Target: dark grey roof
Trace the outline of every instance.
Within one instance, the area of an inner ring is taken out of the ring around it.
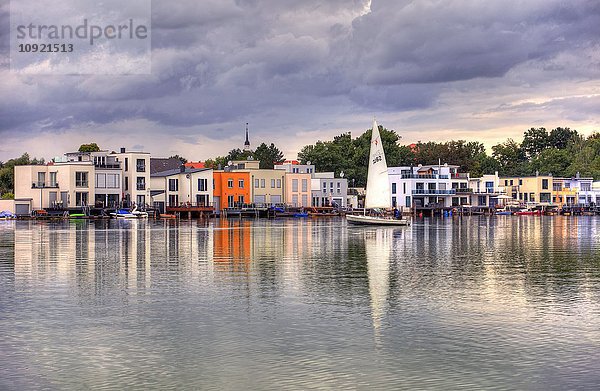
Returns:
[[[151,173],[151,177],[165,177],[177,174],[184,173],[193,173],[210,170],[212,169],[208,168],[198,168],[198,169],[186,167],[184,172],[181,172],[180,168],[163,171],[161,172]]]
[[[158,173],[169,170],[179,169],[181,162],[178,158],[150,158],[150,174]]]
[[[157,195],[165,193],[165,190],[151,190],[150,193],[151,197],[153,197]]]

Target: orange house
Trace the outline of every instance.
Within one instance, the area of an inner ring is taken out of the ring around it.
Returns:
[[[251,189],[250,176],[249,172],[236,172],[214,171],[213,176],[214,183],[213,190],[214,205],[215,211],[230,207],[234,207],[242,204],[251,202]]]

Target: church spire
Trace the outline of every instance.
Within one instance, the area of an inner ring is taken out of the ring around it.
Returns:
[[[246,123],[245,138],[244,147],[244,151],[246,151],[250,150],[249,134],[248,129],[248,123]]]

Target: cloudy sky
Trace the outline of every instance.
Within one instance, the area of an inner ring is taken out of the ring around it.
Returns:
[[[105,149],[143,149],[158,157],[179,154],[193,160],[202,160],[242,146],[245,123],[249,122],[252,145],[273,142],[292,159],[303,145],[350,131],[355,137],[368,128],[374,115],[383,126],[397,130],[405,143],[456,139],[479,140],[490,146],[509,137],[519,139],[526,128],[568,126],[587,134],[600,129],[600,0],[529,0],[525,1],[407,0],[178,0],[152,1],[152,71],[150,75],[106,76],[25,75],[9,70],[9,1],[0,0],[1,51],[0,78],[0,161],[28,152],[32,155],[49,158],[77,148],[83,142],[96,142]]]

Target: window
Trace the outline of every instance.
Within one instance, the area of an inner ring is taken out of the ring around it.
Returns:
[[[591,191],[591,187],[590,183],[581,183],[581,191]]]
[[[522,185],[523,184],[522,181],[523,183],[522,179],[519,179],[519,185]]]
[[[277,188],[281,188],[281,179],[277,179]]]
[[[513,186],[513,180],[510,180],[510,185]]]
[[[233,195],[229,195],[228,198],[228,207],[230,208],[235,206],[234,201],[234,197]]]
[[[234,183],[233,179],[228,179],[228,188],[232,188],[234,187]]]
[[[542,179],[542,189],[543,189],[547,190],[549,185],[548,183],[548,179]]]
[[[486,206],[486,196],[478,196],[478,201],[480,206]]]
[[[240,180],[238,180],[238,187],[240,188],[244,188],[244,180],[242,179]]]
[[[271,179],[271,188],[275,188],[275,179]]]
[[[292,179],[292,192],[298,192],[298,179]]]
[[[49,175],[49,186],[52,187],[58,187],[57,178],[57,172],[50,172]]]
[[[88,203],[88,193],[86,192],[76,192],[76,206],[86,206]]]
[[[302,192],[307,192],[308,190],[308,183],[307,179],[302,179]]]
[[[169,191],[173,192],[178,191],[178,179],[169,179]]]
[[[551,198],[551,194],[549,193],[540,193],[540,202],[550,202]]]
[[[509,183],[508,180],[505,180],[505,186],[508,186]]]
[[[88,187],[88,173],[86,172],[76,172],[76,187]]]
[[[397,204],[397,200],[395,196],[393,197],[392,198],[392,205],[394,208],[398,205],[395,204]]]
[[[124,190],[127,191],[129,188],[129,177],[125,177],[125,184],[124,188],[125,186]]]
[[[244,204],[244,197],[243,195],[239,195],[238,198],[238,202],[240,205]]]
[[[45,172],[38,172],[38,180],[37,187],[45,187]]]
[[[332,182],[330,182],[330,188],[333,189],[334,185],[334,183]]]
[[[136,204],[139,205],[145,205],[145,195],[137,195],[136,200]]]
[[[337,182],[337,188],[340,189],[341,187],[341,182]]]
[[[146,190],[145,177],[137,177],[136,184],[136,189],[139,190]]]
[[[208,184],[208,180],[204,178],[199,178],[198,181],[198,191],[207,191]]]
[[[403,183],[403,193],[406,193],[406,183]]]
[[[392,185],[391,190],[392,194],[396,194],[396,183],[392,183]],[[394,200],[395,198],[396,197],[391,198]]]
[[[265,179],[261,179],[261,188],[265,188],[266,186],[266,181]]]
[[[178,206],[178,195],[176,194],[170,194],[168,199],[170,207],[171,206]]]
[[[212,184],[213,190],[215,190],[215,180],[213,177]]]
[[[260,183],[259,179],[255,179],[255,186],[253,187],[258,188],[260,187]]]
[[[98,188],[106,188],[106,174],[96,174],[96,182],[95,187]]]
[[[137,159],[136,162],[136,168],[137,172],[145,172],[145,159]]]
[[[119,185],[120,175],[118,174],[107,174],[106,177],[106,188],[117,188],[121,187]]]
[[[407,207],[411,207],[411,198],[410,196],[406,196],[406,201],[405,206]]]
[[[125,171],[128,171],[128,159],[129,158],[125,157],[125,163],[124,161],[125,165]]]

